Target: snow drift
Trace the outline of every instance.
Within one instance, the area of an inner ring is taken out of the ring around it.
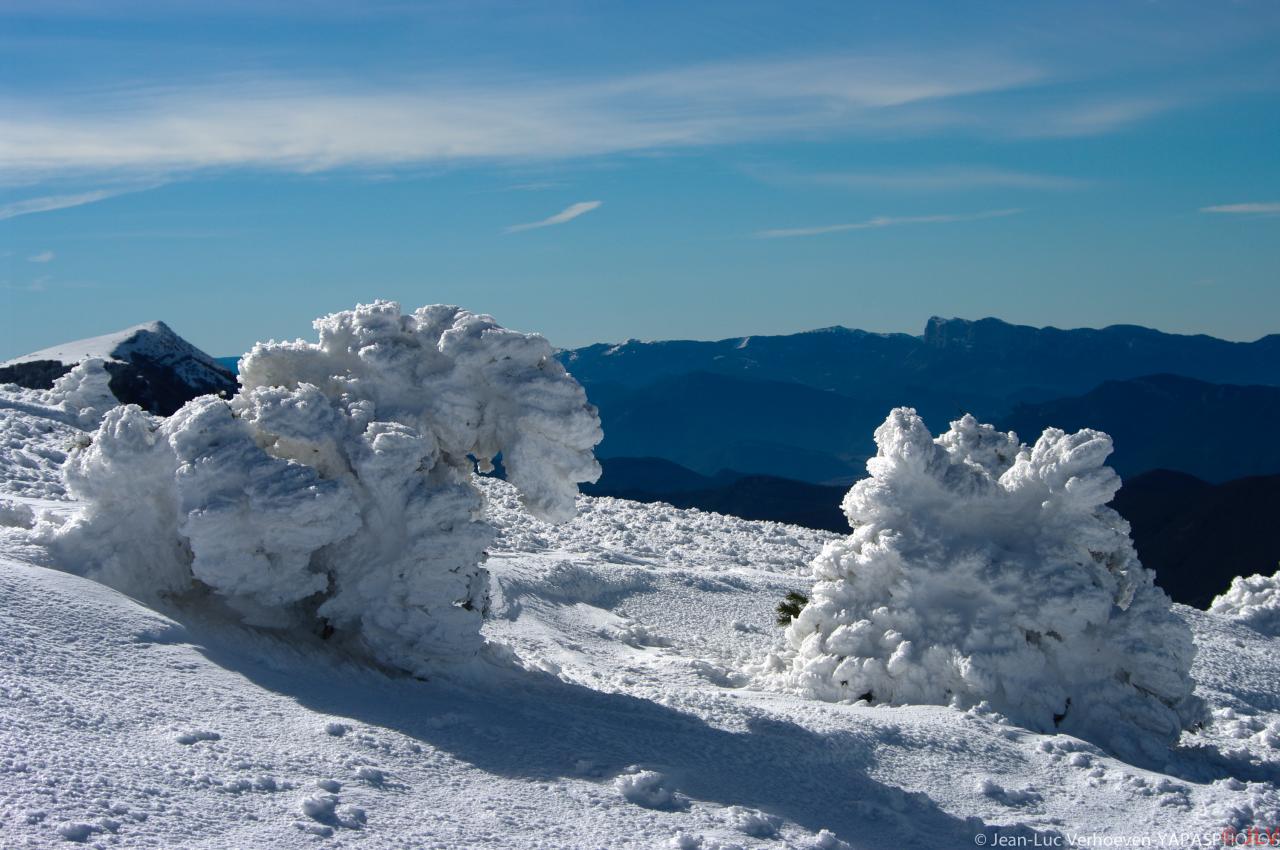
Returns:
[[[1129,757],[1157,759],[1202,715],[1190,674],[1194,651],[1190,629],[1171,611],[1171,603],[1136,557],[1125,521],[1107,505],[1121,483],[1104,461],[1113,448],[1109,436],[1089,429],[1072,434],[1048,428],[1032,448],[966,415],[936,440],[913,409],[899,408],[875,431],[879,454],[867,463],[870,476],[852,487],[842,505],[854,531],[848,538],[829,543],[811,565],[816,582],[807,605],[786,630],[784,648],[768,658],[763,675],[777,684],[824,700],[947,704],[968,707],[983,703],[1032,730],[1069,732]]]
[[[250,624],[283,628],[305,626],[361,644],[381,661],[420,674],[440,661],[467,658],[481,647],[480,624],[488,603],[484,551],[494,532],[481,517],[483,496],[471,479],[473,459],[486,469],[499,452],[527,510],[540,519],[559,521],[573,516],[577,482],[594,481],[600,471],[591,450],[601,438],[598,418],[580,386],[558,362],[545,338],[504,329],[491,318],[448,306],[428,306],[404,316],[396,303],[378,302],[317,319],[318,342],[259,343],[240,362],[241,391],[231,402],[211,395],[195,399],[165,420],[128,405],[109,411],[89,445],[72,453],[65,470],[69,492],[88,505],[82,517],[52,533],[51,547],[65,564],[142,599],[215,593]]]
[[[1228,590],[1214,599],[1209,609],[1210,613],[1231,618],[1263,634],[1270,636],[1280,636],[1280,571],[1270,576],[1256,575],[1234,578]]]

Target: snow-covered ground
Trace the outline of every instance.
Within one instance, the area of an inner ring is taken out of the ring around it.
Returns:
[[[507,484],[484,479],[490,518],[501,532],[488,560],[493,610],[483,629],[491,650],[476,663],[426,681],[374,668],[318,638],[271,635],[195,610],[154,611],[103,585],[59,571],[26,527],[42,509],[71,515],[81,509],[61,488],[58,466],[83,431],[67,413],[35,393],[0,390],[0,688],[0,846],[208,847],[699,848],[969,847],[1143,841],[1152,846],[1213,846],[1225,829],[1280,826],[1280,642],[1227,618],[1177,606],[1194,633],[1198,652],[1192,673],[1214,719],[1200,732],[1187,734],[1160,769],[1137,768],[1071,736],[1031,733],[986,710],[832,704],[756,687],[741,670],[778,645],[773,608],[786,592],[812,586],[807,565],[830,535],[798,528],[608,499],[579,498],[579,517],[559,527],[532,520]]]

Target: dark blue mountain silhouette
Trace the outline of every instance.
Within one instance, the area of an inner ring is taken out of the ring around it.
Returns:
[[[1280,424],[1280,386],[1214,384],[1175,375],[1156,375],[1129,380],[1108,381],[1080,396],[1020,406],[1001,421],[1002,427],[1014,429],[1024,441],[1031,441],[1047,427],[1054,426],[1071,432],[1088,426],[1109,433],[1115,441],[1115,451],[1109,463],[1126,477],[1156,468],[1181,471],[1215,483],[1250,475],[1280,473],[1280,444],[1273,436]]]
[[[976,321],[933,319],[920,337],[834,328],[785,336],[744,337],[713,342],[682,341],[600,344],[561,353],[560,357],[601,410],[606,436],[599,453],[604,457],[662,457],[707,475],[726,468],[817,483],[846,482],[860,476],[865,458],[875,452],[872,432],[894,405],[915,406],[936,432],[967,411],[986,421],[1017,422],[1023,439],[1034,440],[1044,426],[1116,428],[1118,465],[1126,473],[1159,467],[1183,469],[1213,480],[1280,471],[1266,451],[1180,453],[1185,421],[1196,420],[1195,409],[1211,410],[1213,393],[1199,382],[1269,385],[1249,388],[1249,399],[1224,389],[1218,401],[1232,400],[1244,429],[1264,427],[1271,416],[1265,393],[1280,383],[1280,334],[1243,344],[1204,336],[1173,335],[1135,326],[1069,330],[1018,326],[991,319]],[[1162,407],[1144,420],[1123,387],[1101,390],[1100,383],[1140,379],[1131,392]],[[1195,380],[1175,387],[1172,379],[1143,377],[1161,373]],[[1143,423],[1142,438],[1130,435],[1129,421]],[[1076,404],[1069,398],[1089,394]]]

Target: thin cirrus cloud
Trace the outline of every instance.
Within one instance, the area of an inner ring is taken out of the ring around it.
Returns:
[[[565,223],[573,220],[600,207],[603,202],[596,200],[575,203],[558,213],[542,220],[529,223],[513,225],[504,229],[504,233],[512,233],[548,227]]]
[[[56,258],[55,252],[51,250],[46,250],[27,257],[28,262],[43,264],[51,262]]]
[[[1032,93],[1052,76],[1038,67],[988,56],[905,53],[721,62],[654,72],[591,78],[501,78],[479,74],[408,79],[374,87],[329,79],[224,77],[201,83],[148,88],[113,88],[88,102],[72,97],[8,100],[0,122],[0,170],[38,176],[117,171],[170,174],[210,168],[245,167],[308,172],[342,167],[383,168],[430,162],[581,157],[774,139],[949,132],[1009,136],[1105,132],[1152,113],[1151,103],[1139,109],[1104,92],[1083,93],[1070,100],[1027,98],[1027,105],[1014,110],[980,96],[1009,92]]]
[[[105,190],[98,190],[85,193],[44,196],[16,201],[0,205],[0,220],[5,220],[25,215],[65,209],[93,203],[111,197],[116,193]]]
[[[157,188],[162,183],[149,183],[145,185],[135,185],[124,188],[103,189],[71,194],[48,195],[0,204],[0,221],[22,216],[73,208],[95,203],[122,195]]]
[[[1093,184],[1089,180],[1070,176],[984,167],[957,166],[911,170],[850,172],[787,173],[771,174],[757,170],[756,175],[771,182],[828,186],[839,188],[916,192],[960,191],[974,189],[1001,189],[1059,191],[1085,188]]]
[[[1113,96],[1082,101],[1068,100],[1044,109],[1030,109],[1033,120],[1025,123],[1019,122],[1017,134],[1029,138],[1062,138],[1094,136],[1124,128],[1193,102],[1194,98],[1183,95],[1158,95],[1142,96],[1127,94],[1118,94]]]
[[[888,174],[878,178],[874,175],[842,175],[845,185],[869,184],[891,189],[929,191],[942,191],[989,188],[1056,191],[1084,188],[1089,185],[1089,180],[1052,174],[977,168],[931,171],[909,174]]]
[[[1280,201],[1273,202],[1253,202],[1208,206],[1200,208],[1200,212],[1219,214],[1258,215],[1280,214]]]
[[[897,217],[881,216],[858,222],[811,227],[761,230],[756,233],[757,238],[770,239],[815,236],[852,231],[911,225],[934,224],[964,222],[1006,217],[1019,214],[1024,211],[1020,209],[1000,209],[968,214],[940,214],[919,216]]]

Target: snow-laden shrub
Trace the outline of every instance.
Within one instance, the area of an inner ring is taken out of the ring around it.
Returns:
[[[633,767],[630,772],[616,777],[613,785],[625,800],[639,806],[655,809],[670,809],[683,807],[682,797],[671,786],[670,780],[663,773]]]
[[[88,358],[54,381],[52,388],[44,392],[44,397],[48,405],[62,409],[75,424],[85,428],[96,427],[105,413],[119,404],[109,387],[110,376],[101,358]]]
[[[90,445],[72,454],[65,471],[69,491],[87,504],[83,517],[57,532],[52,544],[65,562],[83,564],[83,572],[142,598],[212,591],[251,624],[272,627],[306,626],[357,639],[385,663],[423,674],[436,661],[469,657],[477,651],[489,583],[481,564],[494,532],[482,518],[483,496],[472,482],[472,457],[486,468],[498,452],[527,509],[541,519],[559,521],[573,516],[577,482],[596,480],[599,470],[591,449],[601,438],[598,418],[580,386],[557,361],[546,339],[503,329],[492,318],[447,306],[426,307],[404,316],[396,303],[378,302],[318,319],[319,342],[259,343],[240,361],[241,392],[229,402],[213,396],[198,397],[165,420],[128,405],[108,412]]]
[[[852,486],[842,505],[854,531],[848,538],[828,543],[811,566],[816,581],[807,604],[786,630],[784,647],[764,664],[764,675],[774,683],[827,701],[949,704],[967,708],[985,702],[1015,722],[1038,731],[1064,731],[1109,747],[1121,755],[1159,757],[1202,713],[1189,673],[1194,653],[1191,633],[1133,552],[1127,523],[1107,505],[1121,483],[1104,461],[1113,448],[1108,435],[1087,429],[1071,435],[1048,428],[1032,448],[966,415],[935,440],[913,409],[899,408],[875,431],[879,454],[868,462],[869,477]]]
[[[1265,635],[1280,636],[1280,571],[1270,576],[1257,574],[1247,577],[1234,577],[1228,590],[1214,599],[1209,609],[1211,613],[1232,618]]]
[[[31,528],[35,522],[35,516],[30,506],[24,503],[12,501],[8,499],[0,498],[0,527]]]

